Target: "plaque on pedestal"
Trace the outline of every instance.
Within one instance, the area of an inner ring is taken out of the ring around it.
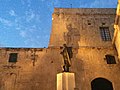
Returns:
[[[75,88],[75,77],[74,73],[66,72],[61,73],[57,74],[57,90],[74,90]]]

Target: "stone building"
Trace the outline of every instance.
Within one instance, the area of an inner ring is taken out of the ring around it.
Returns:
[[[114,26],[115,32],[114,33],[113,42],[111,43],[115,44],[118,54],[118,58],[120,59],[120,42],[119,44],[120,40],[120,28],[119,30],[120,26],[120,18],[119,20],[120,14],[120,0],[118,0],[118,4],[116,14],[115,22]]]
[[[120,77],[119,79],[120,73],[120,64],[118,56],[118,52],[116,49],[114,44],[112,44],[112,40],[113,36],[116,37],[113,34],[114,30],[115,10],[116,9],[104,8],[100,9],[100,8],[95,9],[77,8],[55,8],[52,17],[52,28],[50,40],[48,48],[0,48],[0,90],[56,90],[56,75],[61,72],[62,72],[62,68],[63,60],[62,56],[60,53],[63,47],[63,44],[66,44],[67,46],[72,48],[72,65],[69,71],[75,73],[75,81],[76,85],[75,90],[119,90],[120,88]],[[116,39],[114,39],[113,42],[114,43]]]

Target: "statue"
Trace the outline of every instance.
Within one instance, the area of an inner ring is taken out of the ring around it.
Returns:
[[[62,54],[64,61],[64,65],[63,66],[64,72],[69,72],[69,68],[71,65],[71,59],[73,54],[72,51],[72,47],[67,47],[66,43],[65,45],[64,43],[63,47],[64,45],[63,50],[60,54]]]

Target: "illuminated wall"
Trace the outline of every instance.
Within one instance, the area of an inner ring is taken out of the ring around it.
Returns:
[[[113,43],[115,46],[117,50],[118,54],[118,58],[120,59],[120,0],[118,0],[118,3],[117,8],[115,21],[114,28],[114,32]]]

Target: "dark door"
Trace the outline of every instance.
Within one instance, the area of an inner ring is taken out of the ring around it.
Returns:
[[[91,86],[92,90],[113,90],[113,87],[111,82],[106,79],[102,78],[97,78],[95,79],[91,82]]]

